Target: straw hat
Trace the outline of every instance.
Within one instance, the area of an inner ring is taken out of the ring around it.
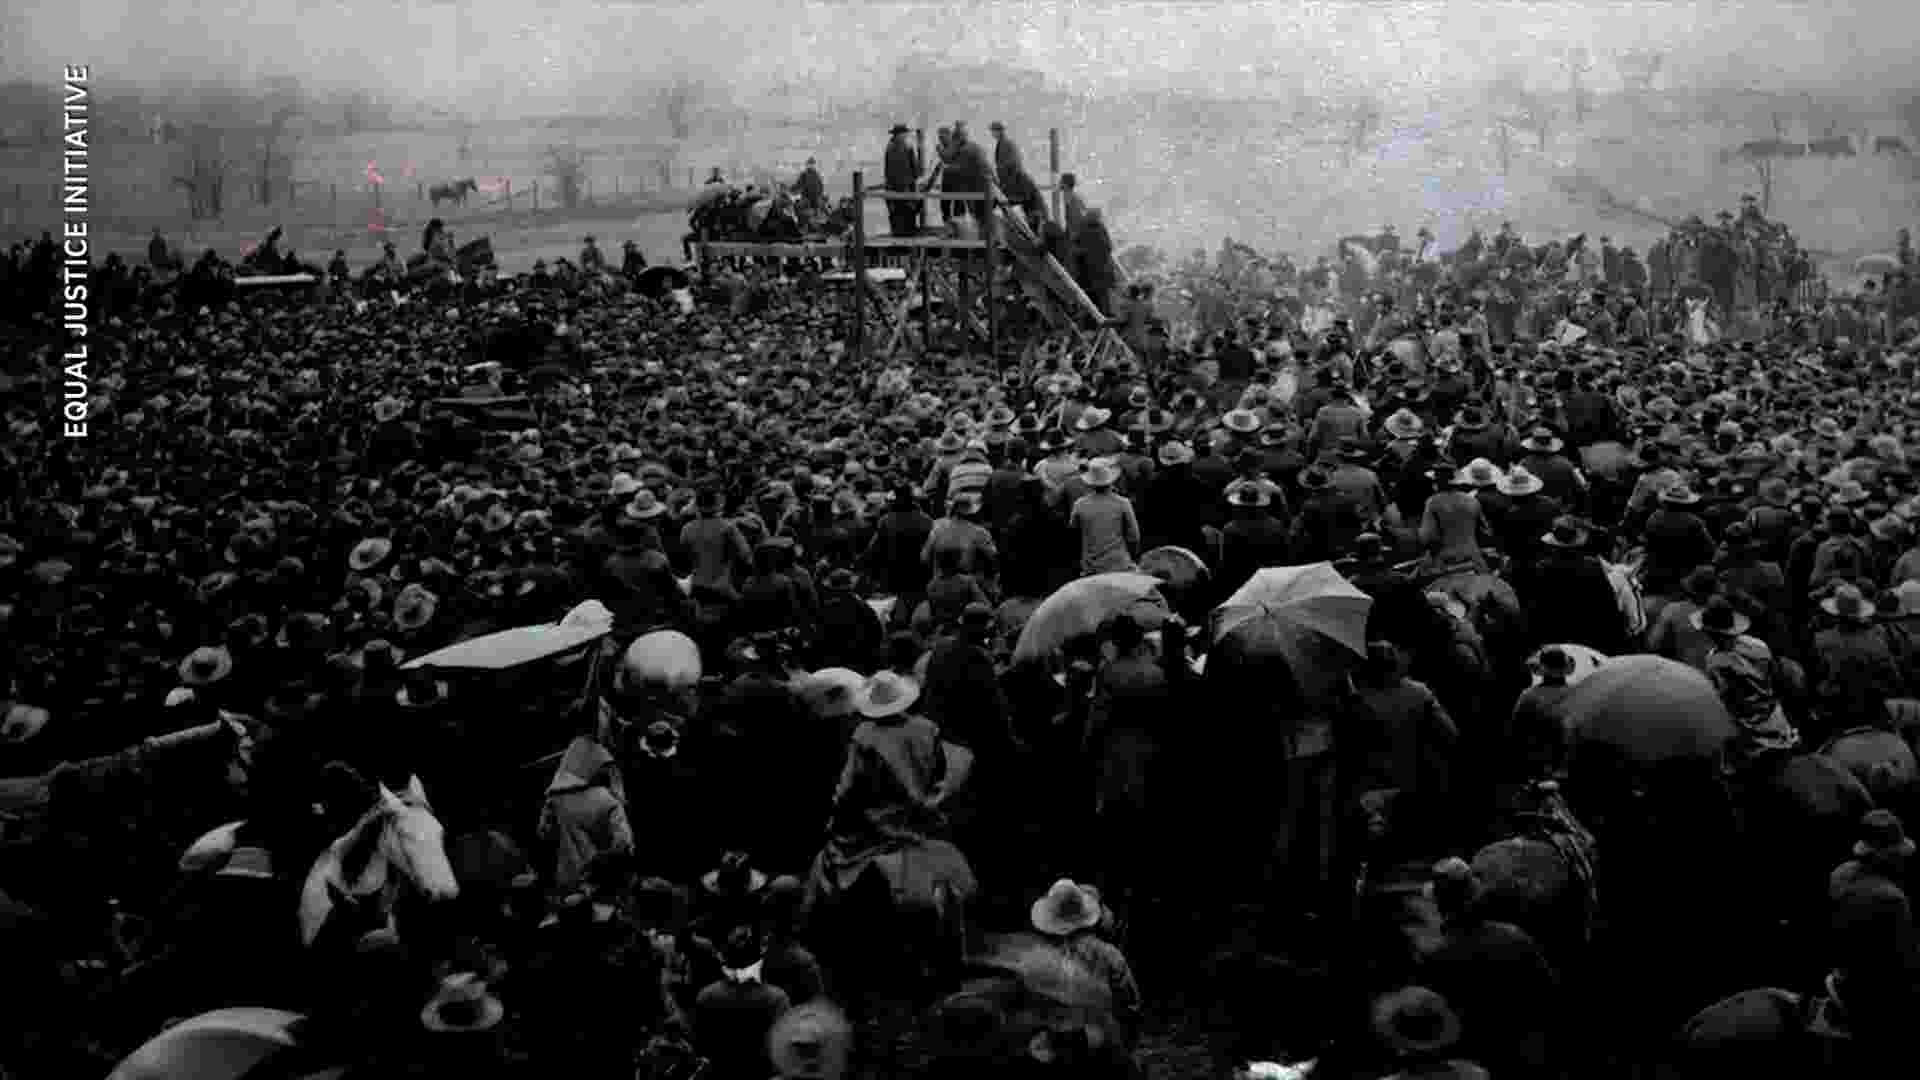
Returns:
[[[406,411],[406,404],[393,396],[386,396],[375,402],[372,410],[376,421],[384,423],[396,419]]]
[[[1527,438],[1521,441],[1522,448],[1531,452],[1552,454],[1560,452],[1564,447],[1564,441],[1556,436],[1549,428],[1542,426],[1530,430]]]
[[[781,1080],[813,1080],[817,1078],[837,1078],[846,1074],[853,1038],[852,1026],[841,1011],[829,1002],[816,999],[790,1009],[775,1022],[769,1034],[769,1056]]]
[[[421,1022],[427,1030],[438,1033],[458,1033],[487,1031],[497,1026],[505,1016],[503,1003],[487,991],[486,984],[473,973],[460,973],[444,978],[434,996],[421,1011]]]
[[[1242,435],[1250,435],[1260,430],[1262,422],[1258,414],[1246,409],[1234,409],[1227,412],[1221,420],[1222,426],[1232,432]]]
[[[392,552],[394,545],[390,539],[375,537],[360,540],[351,551],[348,559],[350,570],[361,573],[370,572],[382,564]]]
[[[1053,884],[1044,896],[1034,902],[1030,910],[1030,920],[1034,928],[1041,933],[1053,936],[1064,936],[1099,925],[1102,917],[1102,909],[1099,900],[1088,890],[1067,879],[1060,879]]]
[[[1670,486],[1658,496],[1661,504],[1677,506],[1689,506],[1696,505],[1701,501],[1701,497],[1684,482],[1677,482]]]
[[[233,669],[233,658],[226,648],[218,646],[204,646],[196,649],[180,662],[177,671],[181,681],[190,687],[202,687],[214,684],[227,677]]]
[[[870,719],[884,719],[904,713],[913,706],[921,692],[917,682],[889,671],[882,671],[870,677],[855,696],[855,708],[861,715]]]
[[[1082,479],[1091,487],[1097,489],[1106,489],[1114,485],[1119,477],[1119,472],[1111,460],[1106,458],[1096,458],[1087,463],[1082,474]]]
[[[432,592],[417,584],[410,584],[404,588],[396,599],[394,622],[402,631],[413,631],[425,626],[432,621],[437,610],[438,599]]]
[[[650,489],[641,488],[623,508],[622,514],[626,519],[636,521],[645,521],[660,517],[668,512],[668,506]]]
[[[1857,586],[1850,584],[1842,584],[1836,588],[1833,594],[1821,601],[1821,609],[1829,615],[1844,620],[1863,623],[1871,621],[1876,613],[1876,606],[1869,602]]]
[[[1083,411],[1076,423],[1076,428],[1081,431],[1090,431],[1103,426],[1108,423],[1112,415],[1110,410],[1097,407],[1092,407]]]
[[[1433,1055],[1455,1046],[1460,1039],[1462,1027],[1459,1018],[1443,996],[1425,987],[1410,986],[1381,996],[1374,1003],[1372,1010],[1372,1027],[1386,1046],[1398,1053],[1410,1055]]]
[[[622,472],[614,475],[611,481],[606,487],[605,494],[618,498],[626,498],[643,489],[644,484],[630,473]],[[604,479],[602,476],[595,479]]]
[[[1388,417],[1384,425],[1386,431],[1396,439],[1407,439],[1417,437],[1425,432],[1426,426],[1423,420],[1409,409],[1401,408]]]
[[[1501,480],[1503,475],[1500,469],[1487,458],[1477,458],[1456,473],[1454,481],[1458,485],[1478,487],[1488,487],[1497,485]]]
[[[1522,465],[1515,464],[1498,482],[1497,487],[1502,494],[1513,496],[1531,495],[1544,489],[1544,481]]]

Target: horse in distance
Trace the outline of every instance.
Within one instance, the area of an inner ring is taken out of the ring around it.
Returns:
[[[462,208],[466,206],[470,194],[478,191],[477,181],[471,177],[448,183],[429,186],[428,193],[431,204],[436,210],[442,200],[449,201]]]

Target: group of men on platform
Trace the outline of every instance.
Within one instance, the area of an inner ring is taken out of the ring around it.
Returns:
[[[964,120],[938,130],[932,167],[929,171],[920,145],[924,134],[901,123],[893,124],[883,160],[884,185],[887,192],[906,194],[938,191],[954,194],[986,194],[992,186],[1024,213],[1028,226],[1039,236],[1046,251],[1056,257],[1103,312],[1112,313],[1112,293],[1117,283],[1113,267],[1113,245],[1100,209],[1088,207],[1078,190],[1077,177],[1072,172],[1061,174],[1061,221],[1053,221],[1044,192],[1024,166],[1020,149],[999,120],[989,126],[995,141],[991,156],[970,134]],[[896,237],[919,236],[925,231],[924,202],[904,199],[888,201],[889,230]],[[939,203],[943,228],[951,229],[956,221],[980,223],[989,211],[984,200],[952,200]]]

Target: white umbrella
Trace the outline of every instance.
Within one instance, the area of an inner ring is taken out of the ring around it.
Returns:
[[[188,1019],[165,1030],[118,1063],[108,1080],[239,1080],[269,1058],[297,1045],[288,1028],[300,1015],[276,1009],[246,1007],[220,1009]]]
[[[606,636],[612,630],[612,615],[598,600],[589,600],[575,607],[559,623],[509,629],[470,639],[417,658],[403,665],[404,670],[428,667],[499,670],[561,654]]]
[[[1900,260],[1896,255],[1885,253],[1874,253],[1859,257],[1852,266],[1855,274],[1889,273],[1899,270],[1901,266]]]

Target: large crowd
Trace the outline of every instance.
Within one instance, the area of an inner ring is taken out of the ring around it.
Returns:
[[[1600,1077],[1663,1062],[1691,1075],[1853,1075],[1900,1060],[1920,970],[1910,903],[1920,687],[1920,396],[1912,393],[1914,327],[1828,334],[1818,307],[1736,302],[1716,334],[1648,312],[1644,288],[1578,289],[1554,316],[1503,325],[1453,261],[1402,301],[1376,289],[1316,325],[1284,297],[1191,346],[1172,343],[1144,285],[1115,305],[1134,354],[1093,368],[945,349],[907,360],[848,356],[839,300],[812,281],[761,284],[750,310],[703,281],[696,306],[645,294],[604,262],[437,292],[205,295],[116,268],[100,316],[89,439],[59,437],[50,251],[15,247],[0,267],[10,337],[0,534],[1,744],[0,833],[12,1014],[0,1050],[6,1076],[95,1075],[168,1025],[214,1008],[277,1005],[305,1014],[276,1076],[635,1076],[1165,1075],[1169,1027],[1205,1041],[1204,1075]],[[402,665],[480,633],[570,618],[595,599],[611,623],[580,660],[487,671]],[[1274,599],[1245,623],[1220,619],[1281,568],[1324,565],[1372,601],[1346,636]],[[1546,819],[1571,843],[1532,878],[1481,851]],[[1582,690],[1631,653],[1659,656],[1601,732]],[[154,749],[157,735],[204,728],[219,760]],[[315,899],[307,878],[336,859],[345,888]],[[390,880],[362,897],[354,876],[376,862]],[[1560,884],[1516,905],[1513,877]]]

